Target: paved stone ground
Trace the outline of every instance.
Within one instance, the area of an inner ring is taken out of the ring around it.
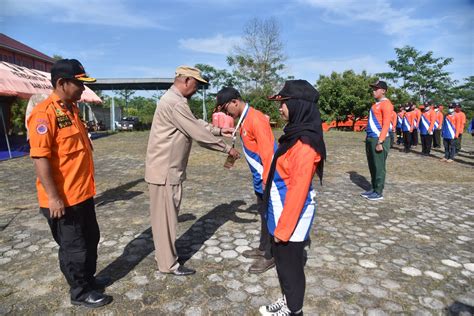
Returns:
[[[240,255],[243,251],[257,245],[259,224],[249,171],[245,161],[240,160],[234,169],[229,171],[222,168],[226,156],[193,145],[179,224],[179,250],[188,265],[197,269],[197,275],[183,278],[160,274],[156,271],[148,215],[148,191],[143,179],[147,132],[117,133],[95,141],[95,153],[97,188],[97,213],[102,235],[99,250],[98,274],[111,276],[115,282],[106,290],[115,297],[112,304],[94,311],[70,305],[65,281],[59,271],[57,259],[57,247],[50,235],[45,219],[38,214],[32,162],[26,157],[0,163],[0,314],[31,315],[52,314],[149,315],[256,315],[259,306],[274,300],[280,295],[275,269],[260,275],[249,274],[247,270],[251,261]],[[466,315],[473,313],[474,239],[474,172],[473,139],[466,133],[464,150],[452,164],[440,162],[441,151],[434,151],[432,157],[421,157],[419,148],[407,155],[394,148],[389,154],[385,201],[368,202],[357,195],[367,187],[369,176],[361,133],[330,132],[325,134],[328,151],[323,187],[317,184],[318,212],[314,225],[306,269],[307,284],[304,310],[307,315],[439,315],[448,313]]]

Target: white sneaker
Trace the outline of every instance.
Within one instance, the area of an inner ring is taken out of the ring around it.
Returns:
[[[260,314],[265,316],[280,315],[290,315],[290,312],[288,308],[287,309],[286,300],[284,296],[280,298],[275,302],[269,305],[263,306],[262,305],[259,309]],[[278,312],[287,312],[285,311],[289,312],[287,314],[281,313]]]

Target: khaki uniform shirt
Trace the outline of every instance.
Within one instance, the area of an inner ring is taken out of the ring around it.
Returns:
[[[193,139],[197,141],[201,146],[213,150],[228,153],[231,147],[222,140],[213,135],[220,135],[220,129],[214,127],[206,122],[197,119],[192,113],[188,105],[187,100],[174,85],[161,97],[156,109],[150,133],[146,156],[145,179],[146,182],[159,185],[169,184],[173,185],[180,184],[186,179],[186,169]]]

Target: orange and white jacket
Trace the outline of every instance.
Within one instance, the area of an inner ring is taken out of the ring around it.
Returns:
[[[392,114],[393,110],[393,106],[390,100],[386,98],[383,98],[377,102],[373,104],[370,110],[366,130],[368,138],[378,138],[380,142],[383,142],[388,135],[391,125]]]
[[[453,139],[458,138],[459,134],[459,127],[458,118],[454,113],[452,114],[447,114],[445,117],[443,124],[442,133],[442,137],[445,139]]]
[[[391,132],[395,132],[397,124],[397,117],[398,117],[396,112],[394,111],[392,111],[391,122],[390,126],[390,130]]]
[[[271,188],[269,202],[267,212],[267,226],[270,234],[285,242],[287,241],[298,242],[304,241],[308,239],[312,223],[315,213],[316,204],[315,199],[315,192],[312,186],[312,180],[321,157],[311,146],[298,140],[287,152],[278,158]]]
[[[273,155],[277,147],[270,125],[269,120],[263,113],[247,105],[242,115],[243,117],[242,125],[240,129],[240,134],[242,142],[244,155],[251,171],[253,179],[253,184],[255,192],[263,195],[263,186],[266,182]]]
[[[433,130],[434,130],[434,126],[436,119],[436,114],[433,109],[431,109],[427,112],[423,112],[420,122],[419,126],[419,130],[421,135],[425,135],[432,134]]]
[[[457,128],[459,129],[459,133],[462,134],[464,130],[466,122],[466,115],[461,111],[459,112],[455,112],[455,116],[457,117],[457,121],[458,125]]]
[[[414,121],[415,113],[412,111],[408,112],[405,112],[403,117],[402,130],[404,132],[412,132],[414,127]]]

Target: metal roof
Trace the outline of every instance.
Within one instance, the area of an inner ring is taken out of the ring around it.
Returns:
[[[8,50],[12,51],[33,57],[47,62],[52,64],[56,61],[54,59],[28,46],[0,32],[0,46]]]
[[[97,81],[93,83],[88,83],[87,86],[93,90],[156,90],[166,90],[170,88],[174,82],[174,78],[108,78],[97,78]],[[204,85],[200,85],[200,89],[201,87]],[[209,85],[205,85],[206,88]]]

